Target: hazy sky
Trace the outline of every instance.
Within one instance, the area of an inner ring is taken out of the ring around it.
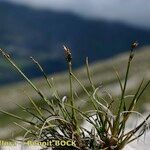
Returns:
[[[127,23],[131,23],[131,24],[150,28],[150,0],[8,0],[15,2],[20,3],[34,7],[39,8],[45,8],[57,10],[62,11],[68,11],[76,13],[83,16],[95,18],[102,18],[122,21]]]

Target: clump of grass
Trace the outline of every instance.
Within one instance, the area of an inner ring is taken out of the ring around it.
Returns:
[[[17,119],[29,125],[29,127],[24,126],[17,123],[14,123],[25,130],[24,139],[26,141],[30,139],[41,142],[44,141],[60,140],[61,141],[69,141],[67,140],[75,141],[75,144],[70,146],[54,145],[46,145],[44,148],[52,147],[55,150],[63,149],[88,150],[92,149],[93,150],[119,150],[123,149],[125,145],[137,139],[144,134],[148,126],[147,121],[150,116],[149,114],[139,125],[129,131],[126,131],[126,125],[129,118],[133,113],[143,116],[140,113],[135,111],[134,108],[137,103],[145,90],[149,86],[150,82],[149,80],[145,85],[143,79],[133,95],[126,95],[127,86],[128,78],[132,62],[135,54],[134,49],[138,46],[137,42],[134,42],[131,46],[124,82],[122,84],[118,71],[115,70],[118,81],[120,85],[121,92],[120,96],[117,101],[111,94],[106,92],[108,99],[103,97],[98,94],[99,87],[97,87],[93,84],[88,62],[88,58],[86,61],[87,77],[92,88],[87,89],[74,73],[72,70],[72,57],[71,50],[65,46],[64,47],[65,56],[68,67],[69,84],[69,88],[68,95],[63,97],[59,95],[59,93],[55,87],[53,80],[48,78],[41,65],[32,56],[31,58],[33,62],[42,73],[47,83],[49,89],[53,91],[53,95],[50,99],[46,97],[42,92],[22,71],[16,64],[10,56],[4,50],[0,49],[1,53],[4,57],[14,68],[29,84],[37,93],[43,102],[43,106],[37,105],[33,98],[27,95],[28,99],[32,103],[33,107],[31,108],[26,108],[19,105],[22,109],[24,111],[32,116],[32,119],[23,118],[15,114],[10,113],[5,111],[1,109],[0,112],[4,113]],[[86,95],[91,107],[90,110],[86,111],[80,110],[76,105],[76,93],[74,85],[76,81],[82,89]],[[85,120],[92,125],[92,129],[87,129],[80,124],[79,118],[82,118],[84,122]],[[114,112],[113,105],[116,100],[119,105],[118,110]],[[126,98],[130,97],[131,101],[129,105],[127,105]],[[43,107],[45,103],[48,107]],[[110,99],[111,101],[107,100]]]

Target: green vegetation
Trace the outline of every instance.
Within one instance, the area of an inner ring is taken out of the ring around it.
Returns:
[[[1,53],[4,57],[21,76],[23,77],[38,96],[38,101],[25,90],[24,92],[29,101],[28,106],[25,106],[18,104],[19,109],[14,112],[10,112],[6,111],[2,108],[0,111],[3,114],[13,117],[16,125],[24,131],[24,140],[26,141],[29,139],[34,140],[39,142],[55,140],[71,140],[76,142],[76,145],[72,145],[71,147],[63,147],[63,149],[78,149],[87,150],[90,148],[94,150],[107,149],[121,150],[125,145],[137,139],[144,134],[148,127],[147,122],[150,116],[150,114],[138,125],[133,129],[129,131],[126,131],[126,124],[129,118],[133,113],[142,116],[140,113],[134,110],[136,105],[141,97],[144,98],[143,94],[149,87],[150,81],[147,76],[147,81],[141,80],[138,86],[136,85],[135,90],[129,90],[130,85],[135,78],[131,80],[129,75],[131,68],[131,64],[133,60],[135,53],[134,49],[138,46],[136,42],[131,45],[130,53],[128,59],[127,68],[124,75],[120,78],[120,74],[124,74],[124,71],[119,72],[115,69],[117,83],[121,89],[117,90],[114,90],[114,96],[111,93],[115,87],[116,82],[110,78],[105,75],[104,77],[106,81],[103,85],[93,81],[94,71],[92,76],[89,66],[88,59],[86,59],[86,67],[85,69],[87,77],[78,70],[76,73],[72,69],[72,57],[70,49],[64,46],[65,56],[68,66],[68,73],[69,79],[67,84],[63,81],[66,84],[61,83],[62,86],[66,88],[65,95],[60,93],[52,78],[48,78],[41,65],[32,56],[31,58],[33,62],[42,73],[47,85],[48,92],[52,95],[47,97],[47,96],[35,83],[28,78],[9,56],[5,51],[1,49]],[[86,129],[82,126],[81,121],[86,121],[92,125],[92,130]],[[114,86],[111,87],[112,91],[108,92],[106,87],[109,82]],[[56,147],[53,144],[53,149],[62,149],[62,147]],[[105,68],[108,72],[107,67],[110,71],[110,67],[106,65]],[[134,68],[131,74],[135,73]],[[67,78],[66,73],[63,78]],[[16,119],[20,121],[22,122],[16,122]],[[77,77],[80,76],[81,80]],[[117,94],[119,90],[120,94]]]

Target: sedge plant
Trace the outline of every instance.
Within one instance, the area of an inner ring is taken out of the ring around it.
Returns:
[[[87,76],[91,88],[87,88],[79,79],[75,74],[72,69],[72,57],[71,50],[65,46],[63,46],[66,60],[68,67],[69,84],[69,88],[68,95],[64,96],[60,95],[57,89],[53,80],[48,78],[42,67],[37,60],[32,57],[31,58],[33,62],[42,73],[45,79],[49,89],[54,93],[49,99],[43,93],[23,72],[16,64],[13,59],[9,56],[5,50],[1,49],[0,50],[1,53],[4,57],[12,66],[36,92],[39,95],[40,101],[43,101],[43,105],[38,106],[36,101],[26,93],[27,96],[32,105],[32,108],[27,108],[23,106],[18,105],[21,109],[34,118],[35,119],[27,119],[15,114],[10,113],[1,109],[0,108],[0,112],[13,117],[30,126],[23,126],[22,124],[14,123],[25,131],[24,138],[24,142],[30,139],[34,141],[41,142],[45,141],[48,143],[53,140],[61,141],[59,142],[45,145],[41,148],[48,148],[50,147],[55,150],[63,149],[67,150],[71,149],[78,150],[120,150],[124,148],[127,144],[136,140],[143,135],[146,131],[148,127],[147,121],[150,116],[150,114],[139,124],[135,127],[129,131],[126,131],[127,122],[130,116],[135,113],[142,116],[139,112],[133,110],[140,99],[143,93],[149,85],[150,81],[145,84],[143,79],[135,92],[132,96],[127,95],[127,84],[132,61],[133,61],[135,50],[138,44],[135,41],[131,46],[124,82],[122,83],[119,72],[115,70],[116,76],[121,90],[120,97],[117,98],[112,96],[110,93],[106,92],[107,95],[111,101],[107,100],[106,98],[101,96],[98,92],[100,88],[95,86],[92,80],[91,73],[89,67],[88,59],[86,59],[86,64]],[[90,110],[85,110],[79,109],[77,106],[76,95],[76,91],[74,87],[75,82],[79,85],[82,91],[87,98],[87,101],[90,105]],[[85,128],[79,120],[79,118],[91,124],[92,128]],[[118,104],[117,112],[113,110],[113,105],[116,100]],[[64,144],[66,142],[70,140],[73,144],[69,146]],[[127,97],[130,97],[130,103],[126,101]],[[63,145],[61,142],[63,140]]]

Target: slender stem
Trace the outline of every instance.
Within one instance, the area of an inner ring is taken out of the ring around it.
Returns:
[[[30,57],[33,62],[34,63],[35,63],[37,67],[42,73],[44,77],[45,78],[48,85],[50,89],[54,87],[54,84],[50,82],[50,81],[42,66],[41,66],[39,62],[32,57]],[[60,98],[57,90],[54,88],[54,90],[56,98],[60,100]]]
[[[90,83],[94,92],[95,88],[93,81],[92,81],[90,72],[89,67],[88,57],[86,57],[86,65],[87,75]]]
[[[131,63],[130,57],[129,59],[127,69],[125,79],[125,81],[122,93],[121,100],[125,99],[124,98],[125,92],[126,90],[128,77]]]
[[[116,135],[116,133],[119,127],[120,114],[122,107],[123,103],[124,105],[124,110],[126,106],[125,105],[124,97],[127,85],[128,78],[130,69],[131,63],[133,56],[133,49],[131,49],[128,61],[127,70],[126,71],[125,80],[123,88],[121,97],[120,102],[119,108],[117,114],[117,116],[114,123],[114,128],[113,132],[114,130],[113,134]]]
[[[71,74],[73,77],[79,84],[88,96],[90,99],[95,109],[98,110],[98,108],[94,101],[94,100],[90,94],[84,86],[76,76],[72,73]]]
[[[27,119],[22,118],[16,115],[5,111],[0,109],[0,112],[7,115],[15,118],[22,121],[34,126],[36,124],[32,122],[27,120]]]
[[[53,111],[53,107],[50,102],[44,95],[42,92],[43,91],[39,91],[41,90],[37,88],[32,82],[22,71],[14,62],[8,55],[8,54],[1,49],[0,50],[0,51],[2,54],[6,59],[15,69],[30,85],[37,93],[49,106]]]
[[[74,100],[73,91],[72,78],[72,63],[70,62],[68,62],[69,76],[70,92],[70,103],[73,108],[74,106]],[[75,114],[75,109],[72,108],[72,119],[74,122],[76,126],[77,124],[77,122]]]

